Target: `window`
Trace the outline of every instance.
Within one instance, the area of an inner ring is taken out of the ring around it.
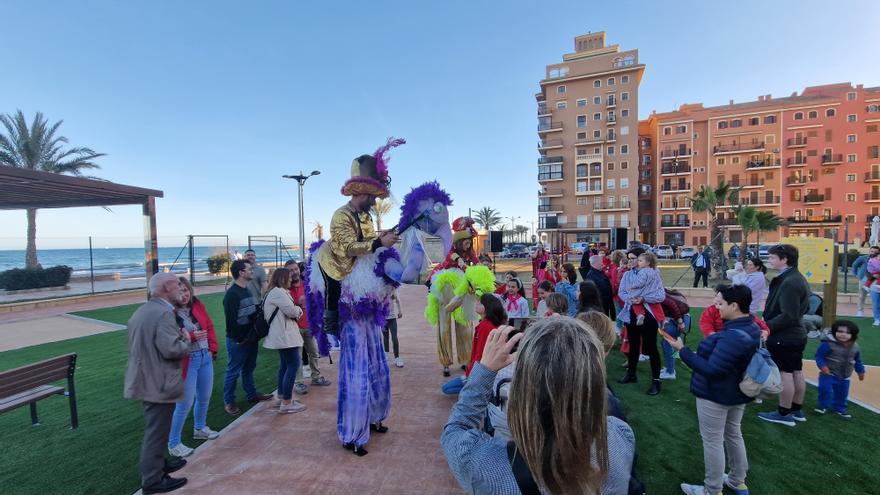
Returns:
[[[725,163],[725,158],[718,158],[717,160],[717,164],[720,165],[724,165]]]
[[[613,146],[608,146],[607,149],[607,155],[614,155],[615,153],[615,147]]]
[[[609,79],[608,77],[607,84],[609,86],[614,86],[615,84],[615,79],[614,77],[610,77]]]
[[[719,121],[717,126],[719,130],[720,129],[727,129],[728,127],[728,122],[726,121]]]
[[[565,101],[560,101],[556,103],[556,108],[559,110],[563,110],[567,108],[567,102]]]
[[[629,169],[628,168],[628,162],[626,161],[622,161],[620,165],[621,170]]]
[[[624,126],[620,128],[620,135],[627,135],[629,134],[629,130],[628,126]]]
[[[846,179],[847,182],[855,182],[856,180],[856,174],[847,174]]]
[[[740,162],[740,157],[732,157],[732,163],[735,164],[739,164]]]
[[[621,111],[621,117],[628,117],[629,115],[629,111],[628,109],[624,109],[622,110]]]
[[[836,112],[834,108],[828,108],[825,113],[826,117],[834,117],[836,114]]]
[[[849,134],[851,135],[847,135],[847,142],[850,143],[855,143],[857,138],[855,134]]]
[[[581,163],[576,165],[576,177],[578,178],[587,177],[588,175],[588,165],[583,163]]]
[[[628,92],[624,92],[622,93],[621,94],[621,100],[624,101],[628,101],[630,93]]]
[[[671,127],[664,127],[663,130],[663,135],[671,135],[672,130]]]
[[[742,126],[742,121],[739,119],[735,119],[731,121],[731,128],[738,128]]]
[[[847,115],[847,121],[848,123],[852,123],[857,122],[857,116],[854,114],[851,114]]]
[[[593,131],[593,137],[596,138],[601,138],[601,130],[597,130],[599,129]]]
[[[587,100],[585,99],[578,99],[576,103],[577,107],[586,107],[587,103]]]
[[[621,145],[620,149],[620,153],[621,155],[625,155],[628,154],[628,145],[624,144],[625,145]]]
[[[601,215],[596,215],[594,218],[594,228],[600,228],[601,226]]]
[[[614,170],[615,166],[614,162],[608,162],[607,165],[607,170],[612,171]]]
[[[676,134],[682,134],[687,132],[687,126],[683,125],[680,125],[676,127]]]
[[[587,203],[586,200],[588,198],[580,197],[578,199],[577,197],[576,204],[579,206],[586,206]]]
[[[629,183],[629,179],[627,178],[621,178],[620,181],[620,189],[628,189]]]
[[[856,154],[848,154],[847,157],[847,162],[850,163],[855,163],[856,161]]]
[[[847,201],[850,202],[855,202],[856,200],[856,194],[855,194],[849,193],[851,194],[847,194]]]
[[[856,93],[854,92],[851,92],[847,93],[847,99],[848,101],[852,101],[856,100]]]
[[[772,124],[776,123],[776,116],[774,115],[769,115],[764,117],[764,124]]]
[[[586,128],[587,118],[585,115],[578,115],[576,119],[577,119],[577,127],[580,128]]]
[[[566,87],[565,85],[561,85],[557,87],[557,91],[559,94],[563,94],[566,93]]]
[[[616,186],[615,179],[607,179],[606,184],[606,189],[610,190],[614,190]]]
[[[578,215],[577,218],[577,226],[580,228],[586,228],[588,225],[588,215]]]
[[[750,126],[759,125],[760,121],[759,117],[752,117],[750,118],[749,119],[749,124]]]
[[[600,88],[601,86],[601,80],[597,80],[599,79],[593,81],[593,87],[596,88]]]
[[[593,119],[594,121],[598,121],[601,120],[601,113],[594,113],[593,115]]]
[[[866,111],[869,113],[876,113],[880,112],[880,105],[874,104],[867,106]]]
[[[794,114],[794,120],[803,120],[804,116],[804,115],[802,112],[798,112]]]
[[[808,112],[808,118],[810,119],[814,119],[818,117],[818,112],[816,111],[812,111]]]
[[[588,185],[586,181],[578,181],[576,185],[576,192],[585,192],[589,191]]]
[[[593,100],[593,104],[598,105],[602,104],[601,103],[601,97],[599,96],[594,96]]]
[[[621,83],[624,84],[630,83],[629,82],[629,75],[623,75],[621,78]]]
[[[578,140],[582,140],[586,139],[586,132],[578,132],[577,135],[576,134]]]

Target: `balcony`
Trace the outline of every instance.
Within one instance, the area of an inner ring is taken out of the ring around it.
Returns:
[[[619,202],[609,202],[602,204],[594,205],[593,211],[623,210],[627,210],[631,208],[631,204],[630,201],[623,201]]]
[[[649,199],[653,197],[653,193],[652,191],[648,191],[642,190],[640,189],[638,193],[639,198],[642,199]]]
[[[821,203],[825,201],[825,195],[813,194],[808,194],[803,197],[804,203]]]
[[[736,201],[731,203],[731,206],[762,206],[775,205],[780,204],[781,200],[781,196],[765,196],[763,197],[758,197],[740,198]]]
[[[661,168],[661,175],[672,175],[687,174],[691,173],[692,169],[690,165],[663,165]]]
[[[713,154],[738,153],[756,151],[761,151],[765,149],[765,142],[750,142],[748,143],[737,143],[722,145],[720,145],[713,147]]]
[[[563,188],[546,188],[538,191],[538,197],[559,197],[563,196],[564,192]]]
[[[545,105],[538,105],[537,111],[537,115],[540,116],[546,116],[551,114],[551,109],[549,106]]]
[[[538,209],[539,213],[554,212],[562,213],[564,210],[562,205],[554,204],[539,204]]]
[[[612,115],[608,115],[606,119],[606,125],[611,125],[616,124],[616,116]]]
[[[736,218],[716,218],[715,222],[717,226],[733,226],[738,225],[738,222]]]
[[[669,202],[665,202],[661,205],[661,209],[666,210],[687,210],[691,209],[690,200],[686,200],[680,203],[675,200]]]
[[[791,148],[802,147],[806,146],[808,138],[804,137],[799,137],[797,138],[792,138],[787,140],[787,148]]]
[[[661,227],[666,228],[686,228],[690,226],[690,220],[661,220]]]
[[[548,132],[563,131],[563,122],[551,122],[544,124],[539,124],[537,128],[537,132],[542,133]]]
[[[612,132],[609,132],[606,136],[606,141],[608,142],[612,142],[616,141],[616,134]]]
[[[880,191],[872,191],[864,194],[864,200],[867,201],[880,201]]]
[[[755,161],[750,160],[746,162],[746,168],[750,169],[763,168],[771,168],[780,167],[780,163],[779,159],[767,159]]]
[[[864,173],[865,181],[876,181],[880,180],[880,171],[870,171],[872,172],[868,172]]]
[[[839,164],[843,162],[843,154],[827,154],[820,157],[822,165],[834,165]]]
[[[538,172],[538,181],[563,180],[563,171],[557,172]]]
[[[749,180],[740,181],[738,180],[732,181],[728,184],[732,187],[750,188],[755,187],[762,187],[765,183],[764,179],[751,179]]]
[[[606,100],[606,108],[612,108],[616,107],[616,98],[612,97],[608,97]]]
[[[576,146],[577,145],[592,144],[600,144],[604,142],[604,138],[600,136],[601,137],[592,137],[583,139],[579,139],[575,141]]]
[[[542,156],[538,158],[538,165],[551,164],[559,163],[559,164],[563,163],[564,159],[562,156]]]
[[[563,145],[563,139],[553,139],[551,140],[544,140],[539,142],[537,146],[539,150],[543,150],[557,148],[561,148]]]
[[[796,186],[805,185],[809,180],[807,176],[792,176],[786,178],[786,186]]]
[[[538,229],[558,229],[559,227],[558,218],[555,216],[547,216],[545,217],[539,217],[539,222]]]
[[[575,158],[576,158],[576,162],[582,163],[583,162],[603,162],[603,153],[594,153],[592,154],[577,154]]]
[[[689,157],[692,155],[692,150],[688,148],[689,149],[662,150],[660,154],[661,159],[669,159]]]
[[[801,156],[799,157],[794,157],[786,159],[786,166],[792,167],[805,166],[807,163],[807,156]]]
[[[840,215],[829,216],[823,215],[816,215],[818,216],[798,217],[787,217],[786,219],[789,223],[796,224],[829,223],[842,223],[842,216]]]
[[[670,192],[683,192],[691,190],[691,183],[681,183],[677,184],[664,184],[660,190],[665,193]]]

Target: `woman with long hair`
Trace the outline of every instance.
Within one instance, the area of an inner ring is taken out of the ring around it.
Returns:
[[[442,433],[441,443],[453,474],[465,492],[477,494],[520,493],[528,486],[548,494],[618,494],[627,492],[635,446],[633,432],[625,422],[607,415],[604,355],[602,343],[584,325],[569,317],[557,317],[540,320],[529,327],[524,336],[510,327],[501,327],[490,332],[481,361],[475,365]],[[516,365],[511,384],[507,413],[512,441],[490,436],[480,429],[492,391],[492,385],[497,371],[515,361]]]
[[[475,311],[482,319],[475,328],[471,354],[471,359],[463,377],[459,376],[454,378],[443,385],[442,390],[445,394],[453,395],[459,393],[475,363],[481,359],[485,344],[491,331],[507,323],[507,315],[501,303],[500,298],[493,294],[483,294],[475,307]]]
[[[183,444],[181,440],[182,430],[190,409],[193,408],[194,429],[193,434],[194,439],[208,440],[217,438],[220,434],[206,426],[207,413],[213,387],[213,363],[218,351],[218,345],[213,323],[204,305],[194,294],[192,286],[186,277],[180,277],[181,297],[175,306],[175,317],[180,327],[190,338],[190,354],[183,360],[184,398],[176,403],[168,443],[169,454],[176,457],[186,457],[192,453],[193,449]]]
[[[290,272],[286,269],[276,269],[272,274],[263,305],[264,316],[269,324],[269,332],[262,345],[268,349],[275,349],[279,351],[280,364],[278,374],[278,389],[275,403],[280,414],[301,412],[306,409],[305,405],[292,399],[293,390],[297,372],[301,362],[301,352],[304,342],[298,326],[297,321],[302,315],[302,310],[294,304],[289,292],[290,282]]]
[[[595,311],[604,312],[604,307],[600,292],[596,284],[591,280],[587,280],[578,284],[577,299],[577,312],[579,313],[593,310]]]
[[[556,284],[556,292],[563,294],[567,297],[569,310],[568,316],[572,316],[576,315],[577,307],[577,273],[573,264],[569,263],[564,263],[562,267],[564,275],[563,279]]]

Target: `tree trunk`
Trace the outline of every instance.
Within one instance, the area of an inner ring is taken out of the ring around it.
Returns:
[[[33,208],[29,208],[26,210],[27,220],[27,233],[26,256],[26,268],[34,269],[39,267],[35,238],[36,238],[36,216],[37,210]]]
[[[711,242],[712,252],[710,257],[712,266],[718,279],[724,280],[726,278],[724,266],[722,266],[723,252],[723,240],[721,231],[714,216],[710,223],[711,227],[712,238]]]

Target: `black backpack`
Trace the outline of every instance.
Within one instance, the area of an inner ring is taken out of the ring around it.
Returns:
[[[277,306],[268,320],[265,319],[264,307],[266,300],[265,296],[258,305],[257,304],[255,318],[253,324],[254,328],[252,340],[257,341],[264,338],[268,335],[271,324],[274,320],[280,308]]]

